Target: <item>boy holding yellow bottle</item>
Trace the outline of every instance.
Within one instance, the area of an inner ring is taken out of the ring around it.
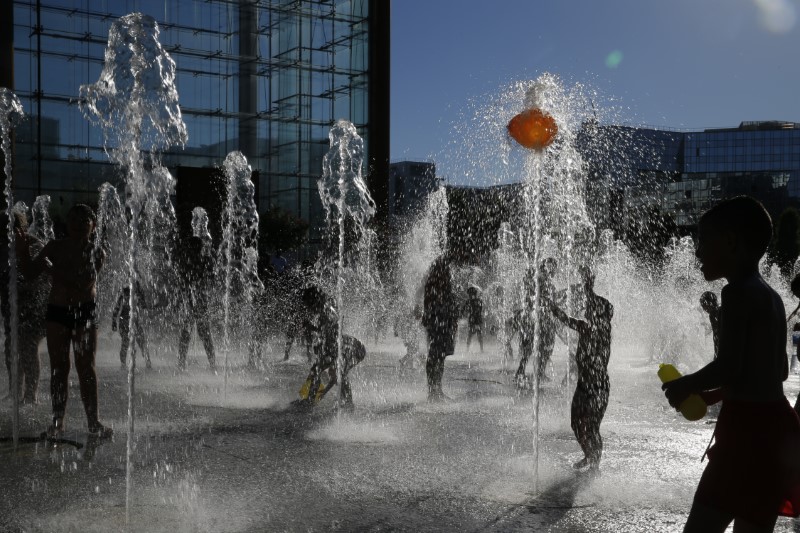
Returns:
[[[722,533],[732,521],[736,531],[773,531],[778,515],[797,516],[800,512],[800,421],[784,395],[782,383],[788,376],[785,312],[781,298],[759,275],[758,264],[772,237],[772,224],[768,213],[758,201],[745,195],[719,202],[700,219],[696,256],[705,279],[709,281],[725,278],[729,283],[723,288],[720,315],[719,356],[699,371],[665,383],[662,387],[671,406],[678,408],[690,394],[699,394],[710,404],[721,397],[722,404],[715,430],[715,443],[708,451],[709,462],[699,482],[684,532]]]

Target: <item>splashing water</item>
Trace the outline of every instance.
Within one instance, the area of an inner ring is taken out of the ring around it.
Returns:
[[[224,366],[225,385],[224,390],[227,395],[227,382],[230,346],[229,337],[231,323],[241,324],[246,321],[246,317],[252,317],[252,304],[260,285],[257,270],[257,250],[259,217],[254,199],[255,189],[251,179],[252,170],[245,156],[241,152],[235,151],[228,154],[223,164],[224,174],[227,181],[227,196],[222,223],[223,238],[217,263],[222,275],[217,277],[224,279],[223,306],[223,345],[225,353]],[[231,296],[236,300],[235,308],[239,313],[235,320],[231,321]],[[246,331],[253,331],[253,327],[247,327]]]
[[[124,209],[116,188],[108,183],[104,183],[98,189],[99,193],[95,247],[105,253],[105,261],[102,269],[98,274],[97,282],[98,305],[99,313],[102,317],[111,312],[116,302],[117,297],[128,283],[130,268],[127,252],[127,246],[130,240],[128,224]]]
[[[202,238],[207,243],[211,243],[212,239],[208,226],[209,218],[206,211],[203,207],[197,206],[192,211],[192,219],[191,224],[193,236]]]
[[[343,307],[343,272],[345,257],[345,224],[352,220],[354,233],[358,242],[354,243],[357,250],[364,233],[366,222],[375,214],[375,206],[362,175],[363,151],[363,141],[358,134],[354,125],[346,120],[338,120],[329,133],[330,148],[323,159],[323,173],[318,183],[320,197],[326,212],[329,231],[338,227],[338,250],[336,268],[336,300],[339,323],[337,335],[337,382],[342,383],[341,374],[343,366],[341,358]],[[341,385],[339,389],[341,398],[342,390]]]
[[[39,195],[35,200],[31,211],[32,219],[29,229],[29,233],[39,239],[42,243],[46,243],[55,238],[53,224],[49,214],[49,210],[51,199],[49,195]]]
[[[449,207],[445,187],[440,187],[429,194],[425,206],[416,218],[408,221],[400,245],[400,260],[395,277],[401,289],[400,297],[401,303],[397,310],[396,322],[400,325],[400,332],[408,342],[413,352],[424,336],[418,318],[414,315],[421,312],[425,277],[435,259],[444,253],[447,248],[447,222]]]
[[[178,95],[175,83],[176,65],[158,41],[159,28],[153,17],[138,12],[121,17],[110,28],[103,69],[97,82],[80,88],[80,105],[86,117],[102,129],[106,151],[111,160],[126,171],[126,207],[129,213],[128,282],[131,287],[135,287],[141,274],[146,282],[158,286],[165,286],[151,281],[160,277],[154,271],[157,264],[167,269],[171,259],[163,254],[171,247],[157,243],[154,236],[164,236],[162,230],[171,225],[174,232],[174,213],[169,197],[174,187],[172,176],[160,163],[160,151],[174,145],[184,145],[188,137],[178,104]],[[134,352],[127,357],[129,394],[126,493],[126,522],[129,516],[134,428]],[[134,319],[137,307],[135,290],[130,290],[130,321]],[[136,331],[131,321],[130,332]],[[130,347],[136,339],[130,338]]]
[[[12,171],[11,128],[17,124],[24,115],[22,105],[17,96],[5,87],[0,87],[0,144],[4,157],[6,211],[8,218],[8,224],[6,230],[8,237],[8,247],[7,251],[9,274],[9,282],[8,291],[10,322],[10,349],[12,354],[11,375],[11,384],[18,384],[19,360],[18,345],[19,347],[18,330],[19,317],[18,312],[17,275],[17,263],[15,247],[14,219],[12,215],[14,204],[12,185]],[[12,438],[15,448],[19,438],[19,394],[18,387],[12,386],[13,405]]]

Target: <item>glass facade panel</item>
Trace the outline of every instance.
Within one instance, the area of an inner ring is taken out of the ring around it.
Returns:
[[[28,202],[39,194],[95,200],[97,186],[107,179],[121,184],[102,149],[102,133],[85,119],[76,103],[81,84],[96,83],[102,68],[109,27],[120,16],[137,11],[153,16],[160,23],[160,41],[176,63],[179,100],[190,138],[185,148],[172,147],[163,155],[166,165],[218,167],[228,152],[241,148],[258,174],[259,208],[262,212],[276,204],[311,221],[312,228],[319,224],[322,211],[315,191],[323,156],[328,147],[328,128],[340,117],[355,123],[369,150],[368,109],[370,84],[368,39],[369,29],[369,2],[365,0],[242,2],[226,0],[128,0],[124,1],[46,0],[14,0],[15,90],[31,120],[17,139],[20,197]]]

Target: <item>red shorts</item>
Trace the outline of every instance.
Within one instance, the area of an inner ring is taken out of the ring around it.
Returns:
[[[774,523],[775,515],[797,517],[800,513],[800,418],[784,397],[781,401],[759,403],[724,400],[718,419],[715,432],[715,443],[708,451],[709,462],[701,477],[695,496],[697,502],[747,520],[755,524]]]

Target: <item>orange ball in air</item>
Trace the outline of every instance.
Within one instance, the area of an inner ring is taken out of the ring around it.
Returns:
[[[526,110],[512,118],[507,127],[509,135],[523,147],[536,150],[540,150],[550,145],[553,141],[558,132],[558,128],[555,119],[550,115],[536,108]]]

